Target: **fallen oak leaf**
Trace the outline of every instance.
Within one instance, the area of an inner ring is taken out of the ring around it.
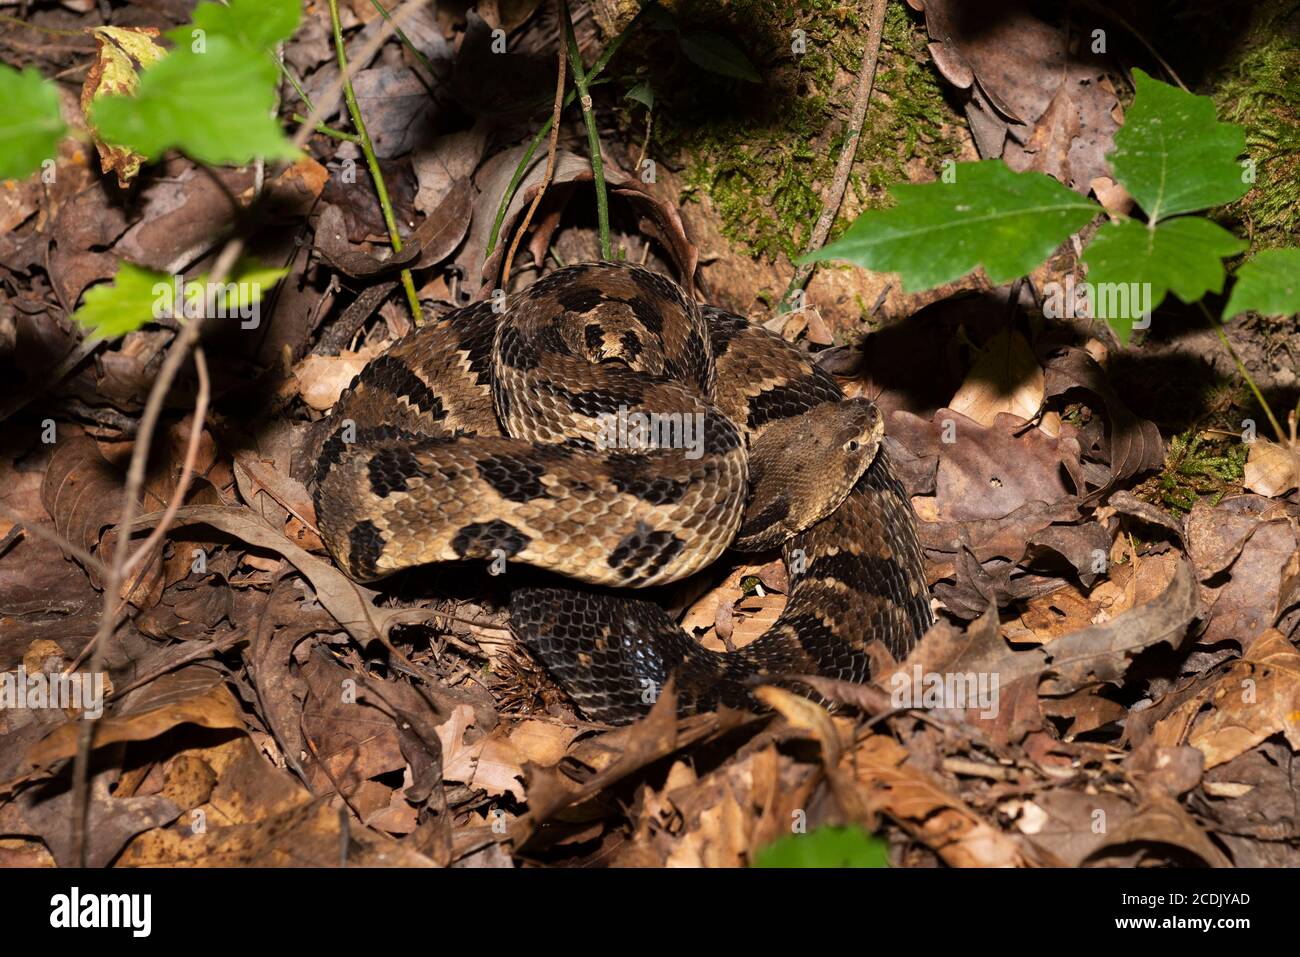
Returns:
[[[96,724],[92,747],[97,748],[120,742],[150,740],[181,724],[192,724],[215,729],[246,729],[239,705],[226,687],[220,674],[197,666],[159,680],[172,699],[155,707],[102,717]],[[26,758],[33,769],[48,768],[60,760],[76,755],[80,719],[73,719],[58,727],[29,750]],[[192,694],[195,687],[202,688],[206,682],[208,688]],[[159,700],[154,696],[147,704]],[[199,685],[192,683],[197,676]]]

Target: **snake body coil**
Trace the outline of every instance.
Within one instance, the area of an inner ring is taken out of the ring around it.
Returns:
[[[778,337],[720,310],[698,306],[672,281],[642,268],[604,262],[561,268],[514,297],[500,316],[483,302],[417,329],[367,365],[333,408],[317,458],[314,493],[321,535],[341,567],[361,582],[427,562],[478,560],[532,565],[596,587],[516,587],[510,597],[511,630],[543,663],[587,717],[618,724],[643,713],[672,675],[683,710],[747,704],[753,680],[814,673],[855,681],[868,677],[867,642],[879,638],[896,657],[904,656],[931,621],[911,507],[881,445],[881,415],[866,399],[845,400],[835,381]],[[782,546],[790,581],[786,610],[763,636],[736,652],[711,653],[685,634],[659,606],[617,590],[674,582],[711,564],[728,548],[759,550]]]

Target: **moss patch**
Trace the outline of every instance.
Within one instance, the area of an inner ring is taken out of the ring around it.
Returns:
[[[685,198],[711,197],[725,237],[755,257],[794,257],[802,253],[820,211],[843,142],[867,29],[865,3],[836,3],[831,0],[733,0],[729,3],[682,3],[677,13],[684,30],[702,26],[735,38],[764,74],[763,87],[727,85],[712,77],[678,73],[669,96],[662,94],[655,111],[654,152],[684,166]],[[908,165],[918,159],[937,173],[941,160],[957,151],[956,129],[962,122],[946,102],[928,57],[924,29],[902,4],[890,4],[873,93],[846,199],[832,236],[838,235],[861,209],[883,203],[886,184],[909,179]],[[791,50],[801,30],[804,52]],[[651,74],[660,69],[648,60]]]
[[[1241,490],[1249,447],[1238,438],[1201,435],[1192,430],[1171,438],[1162,472],[1141,489],[1142,496],[1176,514],[1189,511],[1204,496],[1211,505],[1217,505],[1226,494]]]
[[[1300,229],[1300,9],[1293,0],[1268,0],[1255,6],[1249,27],[1241,36],[1225,65],[1215,77],[1211,90],[1224,119],[1241,124],[1246,130],[1248,155],[1258,167],[1255,186],[1247,196],[1224,211],[1225,226],[1239,226],[1259,248],[1293,245],[1295,233]]]

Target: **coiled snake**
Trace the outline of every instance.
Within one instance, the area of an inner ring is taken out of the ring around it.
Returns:
[[[466,307],[413,332],[366,365],[331,412],[317,458],[314,491],[321,536],[341,567],[361,582],[429,562],[483,560],[508,569],[528,565],[586,583],[535,584],[522,574],[510,597],[510,626],[589,718],[619,724],[643,713],[672,674],[682,711],[747,704],[754,681],[813,673],[860,682],[868,676],[867,642],[876,638],[901,659],[931,621],[911,506],[884,453],[880,412],[866,399],[845,399],[834,379],[781,339],[735,315],[694,303],[672,280],[638,266],[602,262],[559,269],[513,297],[499,316],[488,302]],[[782,547],[790,583],[786,608],[768,632],[738,651],[711,652],[686,635],[659,605],[624,591],[678,580],[713,563],[728,547],[751,551]]]

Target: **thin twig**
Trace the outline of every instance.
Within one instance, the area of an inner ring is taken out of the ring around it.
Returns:
[[[569,56],[587,135],[596,198],[597,214],[601,258],[605,260],[611,259],[608,204],[599,136],[589,89],[589,77],[585,72],[566,0],[559,0],[559,4]]]
[[[837,216],[845,193],[855,158],[863,123],[874,85],[874,79],[883,32],[887,0],[874,0],[870,15],[869,31],[856,91],[850,114],[845,140],[823,208],[805,251],[810,253],[824,246]],[[791,297],[797,290],[805,287],[816,264],[807,263],[798,267],[781,300],[778,311],[787,312]]]
[[[160,543],[184,500],[191,482],[210,399],[210,380],[204,352],[201,346],[196,345],[193,354],[199,381],[199,387],[180,477],[162,518],[147,539],[124,564],[123,574],[129,574],[132,568],[143,559]],[[147,562],[141,569],[141,574],[148,566]]]
[[[563,107],[566,72],[565,38],[562,31],[558,46],[558,57],[556,89],[551,124],[551,132],[546,166],[541,184],[516,232],[504,262],[502,273],[501,285],[504,289],[508,283],[514,257],[520,243],[530,224],[553,177],[556,160],[560,118]],[[565,0],[557,0],[557,7],[561,6]]]
[[[138,504],[145,477],[148,452],[166,394],[199,335],[202,320],[192,319],[181,325],[179,333],[168,351],[146,402],[123,489],[116,547],[104,579],[104,606],[96,633],[92,640],[89,669],[92,674],[102,670],[104,647],[116,627],[124,603],[119,592],[125,576],[128,551],[127,542],[138,508]],[[78,727],[78,746],[73,766],[73,821],[72,844],[73,856],[83,868],[87,864],[85,840],[89,802],[89,757],[98,720],[83,720]],[[217,284],[222,283],[230,267],[229,263],[222,269],[219,262],[210,284],[209,312],[213,311]]]
[[[343,92],[348,111],[360,141],[359,145],[365,158],[387,228],[394,253],[401,253],[403,246],[384,179],[347,70],[347,60],[338,8],[338,0],[329,0],[333,36],[340,72],[343,77]],[[418,327],[422,322],[422,313],[410,269],[404,267],[399,274],[407,298],[413,321]],[[390,19],[385,22],[395,30],[397,25]]]
[[[1287,444],[1286,433],[1262,393],[1242,362],[1227,336],[1222,321],[1211,312],[1202,300],[1198,304],[1234,362],[1239,372],[1255,396],[1276,434],[1280,443]]]

